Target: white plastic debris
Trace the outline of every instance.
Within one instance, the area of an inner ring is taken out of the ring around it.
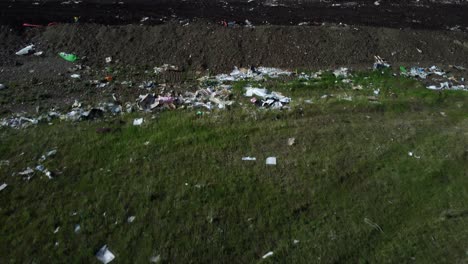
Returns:
[[[24,171],[17,173],[20,175],[25,176],[23,175],[28,175],[34,173],[34,170],[30,169],[32,168],[27,167]]]
[[[0,185],[0,191],[3,191],[8,185],[9,184],[3,183],[4,184]]]
[[[105,245],[96,253],[96,258],[104,264],[106,264],[110,262],[115,259],[115,255],[110,251],[109,252],[108,247],[109,246]]]
[[[256,158],[254,157],[242,157],[242,160],[245,161],[256,161]]]
[[[6,89],[8,87],[6,85],[2,84],[0,84],[0,90]]]
[[[414,152],[408,152],[408,156],[413,157],[417,159],[420,159],[421,157],[414,154]]]
[[[277,164],[277,160],[276,157],[268,157],[266,160],[266,165],[275,165]]]
[[[131,216],[129,217],[128,217],[127,221],[128,223],[132,223],[136,218],[135,216]]]
[[[333,74],[338,78],[339,77],[345,78],[348,77],[348,73],[349,69],[347,68],[341,67],[341,68],[334,70]]]
[[[265,259],[274,255],[273,251],[271,251],[267,253],[263,256],[262,255],[262,259]]]
[[[245,96],[250,97],[254,96],[258,96],[263,98],[267,96],[268,92],[268,90],[264,88],[258,88],[246,87],[245,90],[246,88]]]
[[[158,263],[161,259],[160,255],[156,255],[158,256],[154,256],[150,257],[149,261],[152,263]]]
[[[142,118],[136,118],[138,119],[134,119],[133,124],[135,126],[141,126],[143,123],[144,119]]]
[[[16,55],[22,56],[23,55],[27,55],[33,52],[34,50],[34,44],[30,44],[32,45],[29,45],[25,47],[17,52],[16,51]]]
[[[291,146],[295,144],[295,138],[294,137],[292,138],[288,138],[288,143],[287,141],[288,146]]]
[[[112,62],[112,57],[106,57],[105,59],[106,63],[108,63]]]
[[[73,74],[71,75],[70,76],[70,77],[76,79],[81,78],[81,75],[77,74]]]
[[[56,229],[52,232],[55,234],[59,232],[60,228],[60,226],[56,227]]]
[[[40,52],[36,52],[32,55],[37,56],[42,56],[44,52],[42,51],[38,51]]]
[[[74,230],[75,233],[79,233],[81,230],[81,226],[78,224],[76,224]]]
[[[301,241],[297,240],[293,240],[294,245],[295,244],[297,244]]]

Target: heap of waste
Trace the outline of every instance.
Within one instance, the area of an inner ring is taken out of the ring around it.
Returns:
[[[260,107],[276,109],[282,109],[287,108],[287,105],[291,102],[291,98],[283,96],[283,95],[277,92],[271,92],[264,88],[255,88],[248,86],[250,87],[245,87],[246,92],[245,93],[245,97],[252,97],[251,102]]]
[[[429,68],[413,67],[408,71],[405,67],[401,66],[400,69],[400,73],[402,76],[406,76],[415,78],[419,78],[431,83],[425,87],[432,90],[461,90],[468,91],[468,87],[463,83],[465,82],[464,78],[459,79],[459,80],[452,76],[448,76],[450,75],[436,66],[433,66]],[[432,77],[430,81],[428,77]]]

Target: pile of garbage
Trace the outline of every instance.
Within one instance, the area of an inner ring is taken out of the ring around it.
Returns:
[[[453,76],[449,76],[449,74],[436,66],[432,66],[428,68],[413,67],[408,71],[405,67],[401,66],[400,69],[400,73],[402,76],[406,76],[415,78],[419,78],[423,80],[428,80],[431,76],[430,84],[426,86],[427,89],[436,90],[461,90],[468,91],[468,87],[465,83],[465,79],[463,78],[457,79]],[[462,70],[464,68],[458,67]]]
[[[136,100],[138,109],[142,111],[151,111],[159,109],[194,108],[204,108],[208,110],[219,109],[224,109],[234,103],[231,99],[232,97],[231,86],[225,85],[214,87],[202,88],[194,92],[187,92],[178,94],[170,93],[157,95],[155,94],[150,94],[140,95],[138,99]]]
[[[289,71],[283,70],[277,68],[261,67],[256,68],[252,66],[249,69],[245,68],[238,69],[240,68],[234,66],[234,70],[229,74],[220,74],[215,76],[215,79],[220,83],[229,81],[231,82],[244,80],[251,79],[255,81],[259,81],[263,80],[267,77],[272,78],[277,78],[281,76],[291,76],[293,73]],[[209,77],[204,77],[200,80],[205,80],[209,79]]]
[[[250,87],[244,87],[246,91],[244,95],[247,97],[252,97],[251,102],[259,107],[275,109],[283,109],[288,108],[288,104],[291,102],[291,98],[283,96],[283,95],[277,92],[271,92],[264,88],[255,88],[248,86]]]

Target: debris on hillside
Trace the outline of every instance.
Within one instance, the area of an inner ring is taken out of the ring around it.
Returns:
[[[379,56],[374,56],[375,60],[373,67],[374,70],[379,70],[391,67],[391,66],[386,60]]]
[[[96,258],[104,264],[105,264],[109,263],[115,259],[115,255],[109,250],[107,245],[104,245],[96,254]]]
[[[264,80],[266,77],[273,78],[277,78],[281,76],[289,76],[293,74],[293,73],[289,71],[283,70],[277,68],[261,67],[256,68],[252,66],[250,69],[234,67],[234,70],[229,74],[219,74],[214,77],[218,82],[222,82],[231,81],[231,82],[249,79],[252,79],[256,81]]]
[[[283,96],[281,93],[275,92],[269,92],[266,88],[261,88],[245,87],[246,91],[244,95],[247,97],[252,97],[251,102],[260,107],[270,108],[275,109],[283,109],[291,102],[291,98]],[[260,99],[255,98],[259,97]]]
[[[333,73],[334,74],[336,78],[347,78],[349,74],[349,69],[347,68],[341,67],[341,68],[334,70]]]
[[[28,55],[34,53],[35,49],[35,45],[33,44],[31,44],[23,48],[17,52],[16,51],[16,55],[22,56],[24,55]]]

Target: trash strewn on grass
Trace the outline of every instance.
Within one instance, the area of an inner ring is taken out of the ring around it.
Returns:
[[[160,255],[156,255],[158,256],[154,256],[150,257],[149,261],[152,263],[158,263],[161,259]]]
[[[138,119],[134,119],[133,124],[135,126],[141,126],[143,123],[144,119],[142,118],[136,118]]]
[[[115,259],[115,257],[113,253],[109,250],[107,245],[104,245],[96,254],[96,258],[104,264],[106,264],[110,262]]]
[[[258,81],[266,79],[264,77],[276,78],[280,76],[288,76],[292,75],[292,72],[276,68],[262,67],[254,68],[256,67],[251,67],[250,69],[234,67],[234,70],[229,74],[220,74],[215,76],[215,79],[220,82],[233,81],[238,81],[242,80],[251,79]],[[203,77],[206,79],[208,77]]]
[[[291,146],[295,144],[295,139],[293,136],[292,138],[288,138],[287,144],[289,145],[287,146]]]
[[[275,157],[268,157],[266,160],[266,165],[276,165],[277,163],[277,158]]]
[[[265,259],[274,255],[273,251],[271,251],[262,256],[262,259]]]
[[[0,84],[0,90],[3,90],[7,88],[7,86],[3,84]]]
[[[418,155],[414,154],[414,152],[408,152],[408,156],[413,157],[417,159],[420,159],[422,157],[420,156],[416,156]]]
[[[459,80],[452,76],[449,76],[449,74],[436,66],[432,66],[428,68],[417,67],[413,67],[408,71],[405,67],[401,66],[400,69],[400,73],[402,76],[406,76],[415,78],[419,78],[425,81],[425,83],[429,83],[425,88],[432,90],[457,90],[468,91],[468,87],[465,83],[465,80],[463,78],[459,79]]]
[[[291,102],[291,98],[283,96],[281,93],[275,92],[269,92],[266,88],[261,88],[245,87],[246,91],[244,95],[247,97],[252,97],[251,102],[260,107],[270,108],[275,109],[283,109]],[[259,97],[260,99],[255,98]]]
[[[129,218],[128,216],[127,222],[130,223],[135,222],[133,221],[137,218],[134,216],[130,216]]]
[[[344,78],[348,77],[349,73],[349,69],[347,68],[341,67],[341,68],[334,70],[333,73],[335,76],[335,77],[340,78],[338,77]]]
[[[242,160],[245,161],[256,161],[256,158],[254,157],[242,157]]]
[[[8,185],[9,184],[3,183],[4,184],[0,185],[0,191],[3,191]]]

